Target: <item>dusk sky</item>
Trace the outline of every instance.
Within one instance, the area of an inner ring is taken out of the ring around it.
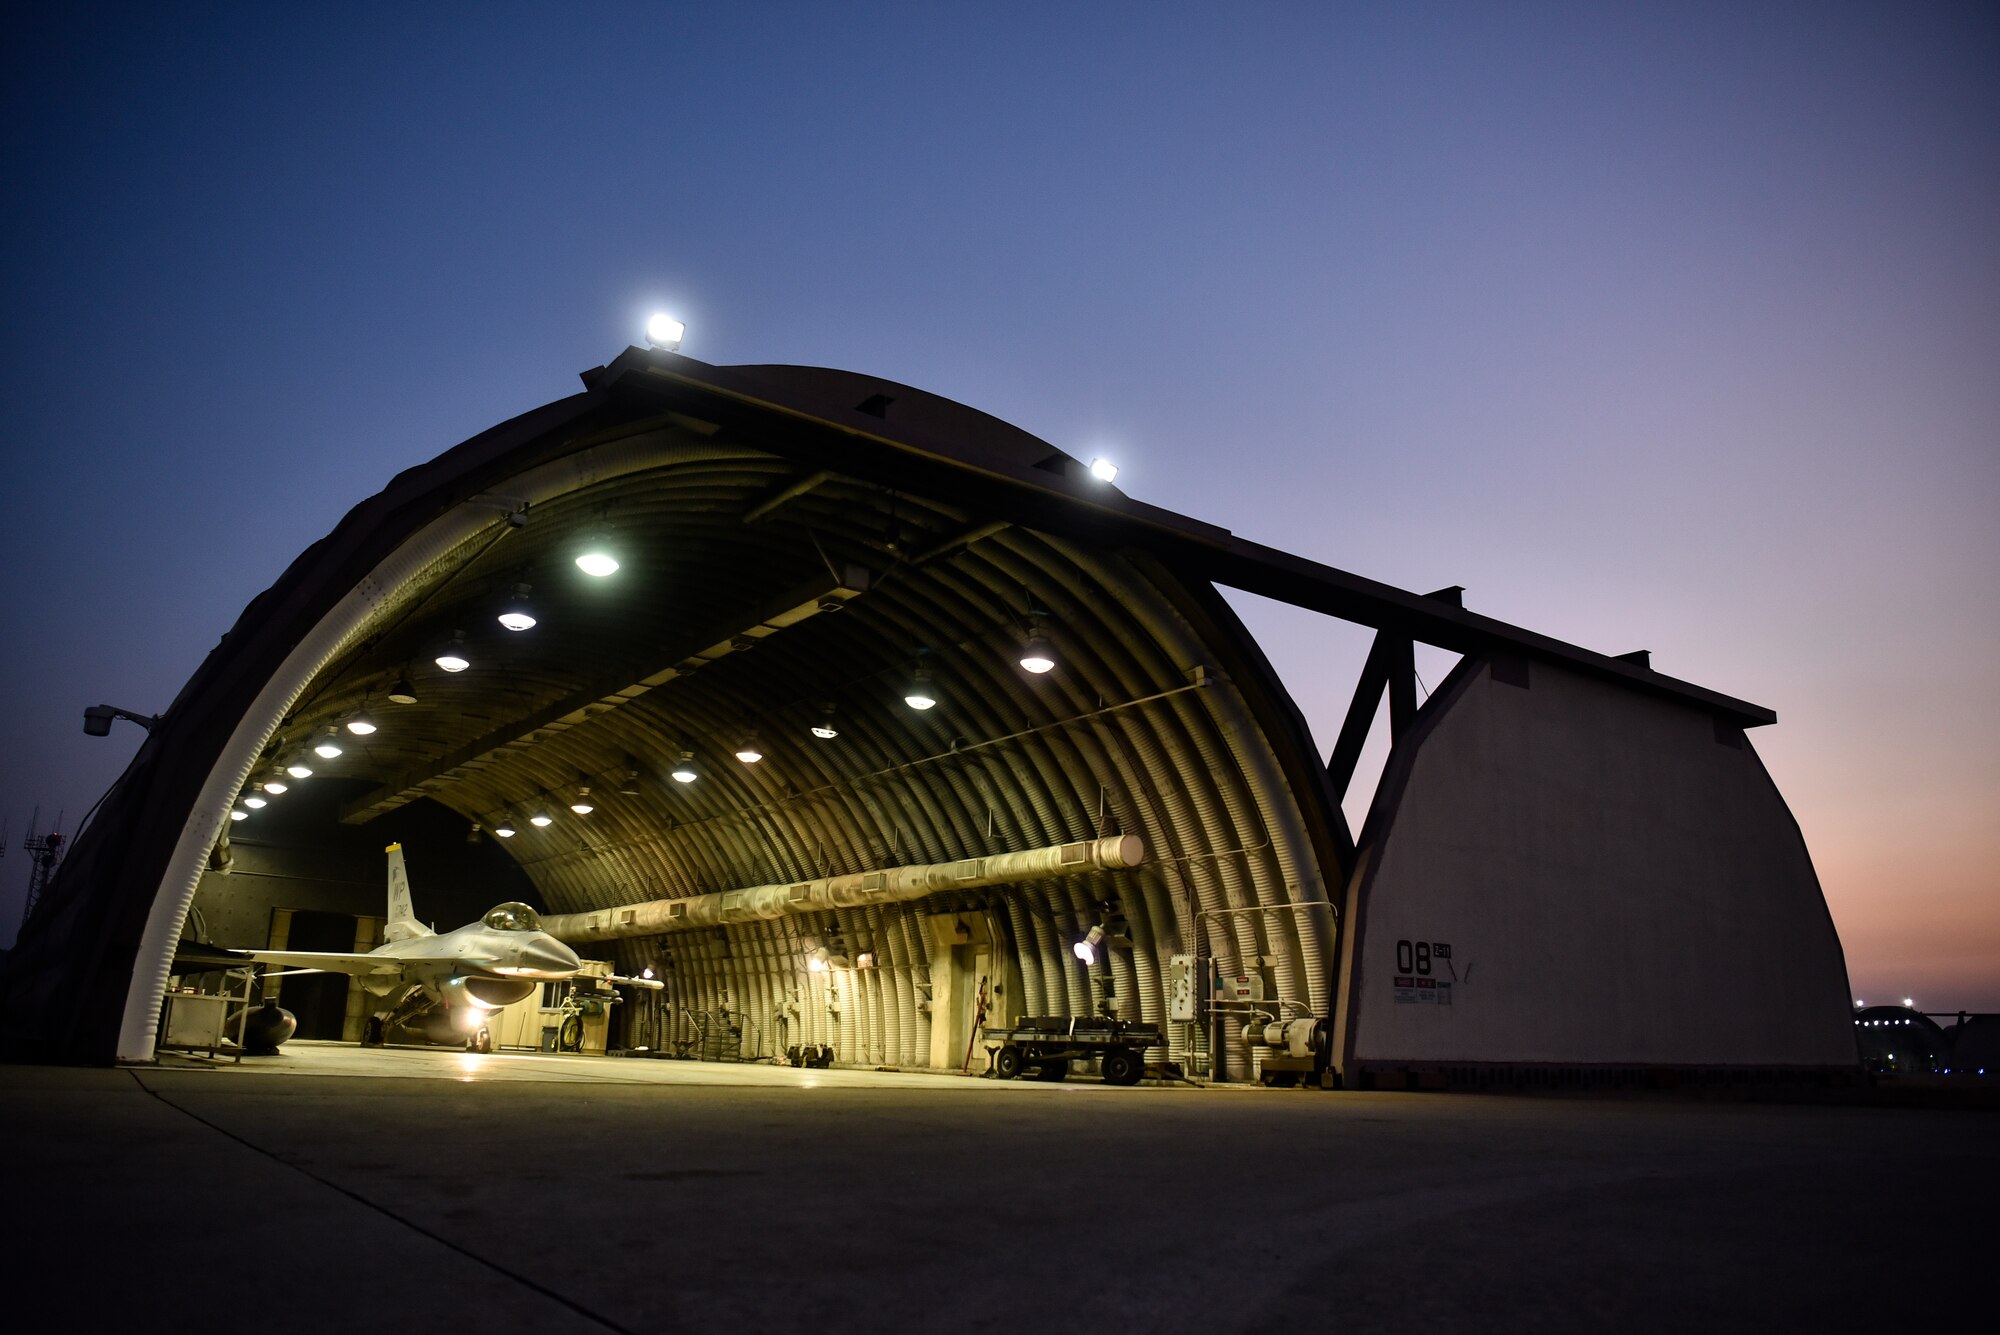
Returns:
[[[1462,583],[1470,608],[1607,653],[1650,648],[1655,668],[1777,710],[1753,740],[1802,825],[1841,935],[1856,997],[2000,1011],[2000,8],[1989,4],[1440,5],[663,5],[52,5],[12,11],[5,47],[4,639],[0,639],[0,944],[13,938],[29,866],[19,844],[33,808],[70,831],[138,747],[137,727],[85,737],[86,704],[161,711],[254,595],[389,477],[510,416],[579,389],[575,373],[614,357],[655,308],[680,313],[697,359],[834,365],[924,387],[1011,420],[1075,454],[1118,458],[1129,494],[1341,568],[1420,591]],[[1328,749],[1368,640],[1364,629],[1237,597]]]

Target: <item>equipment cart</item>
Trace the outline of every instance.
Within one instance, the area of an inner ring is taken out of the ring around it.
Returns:
[[[1085,1016],[1025,1017],[1009,1027],[984,1029],[984,1036],[989,1055],[989,1072],[1001,1079],[1011,1079],[1031,1071],[1038,1080],[1060,1081],[1068,1074],[1071,1063],[1099,1057],[1101,1075],[1107,1084],[1126,1086],[1136,1084],[1145,1073],[1144,1050],[1163,1041],[1159,1024]]]

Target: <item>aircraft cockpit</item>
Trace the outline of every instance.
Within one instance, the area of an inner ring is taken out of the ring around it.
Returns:
[[[538,914],[526,904],[518,902],[505,902],[491,909],[483,918],[485,926],[494,930],[523,932],[542,931],[542,925]]]

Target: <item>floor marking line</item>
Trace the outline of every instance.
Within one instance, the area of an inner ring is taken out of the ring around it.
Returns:
[[[265,1148],[179,1104],[146,1084],[139,1070],[129,1071],[140,1089],[159,1102],[229,1140],[277,1164],[291,1170],[412,1231],[506,1279],[530,1289],[618,1335],[640,1335],[637,1331],[625,1327],[535,1280],[508,1269],[377,1202]]]

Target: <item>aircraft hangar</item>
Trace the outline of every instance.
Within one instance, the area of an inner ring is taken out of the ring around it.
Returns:
[[[1770,710],[1468,611],[1455,589],[1415,594],[1311,562],[1126,497],[1082,460],[976,409],[864,374],[793,366],[716,366],[637,347],[583,376],[584,391],[501,424],[392,479],[255,599],[166,711],[79,839],[0,975],[6,1050],[17,1058],[89,1063],[150,1060],[181,943],[260,949],[316,876],[349,917],[381,912],[380,848],[407,843],[420,915],[531,899],[549,932],[619,973],[663,984],[621,1008],[616,1043],[659,1051],[701,1033],[698,1055],[940,1070],[983,1061],[982,1030],[1024,1022],[1145,1025],[1148,1068],[1235,1083],[1297,1068],[1330,1085],[1823,1078],[1856,1065],[1844,961],[1801,835],[1748,739]],[[1372,629],[1376,638],[1330,758],[1218,587],[1238,588]],[[1383,699],[1394,741],[1366,822],[1351,832],[1340,803]],[[1447,680],[1418,701],[1415,644],[1461,655]]]

